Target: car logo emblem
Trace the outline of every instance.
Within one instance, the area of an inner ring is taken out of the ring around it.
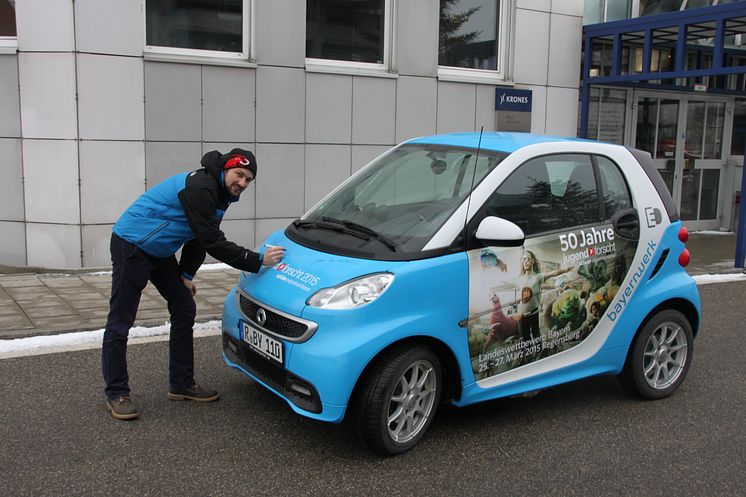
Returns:
[[[263,308],[259,308],[256,314],[256,319],[258,323],[259,324],[263,326],[265,325],[267,318],[266,312]]]

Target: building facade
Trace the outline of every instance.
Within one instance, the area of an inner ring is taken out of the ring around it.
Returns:
[[[580,136],[629,145],[650,152],[679,209],[684,224],[691,230],[736,230],[746,141],[746,2],[730,0],[587,0],[585,6],[583,84],[581,93]]]
[[[171,174],[198,168],[202,153],[239,146],[255,151],[259,165],[257,180],[229,212],[221,225],[228,238],[251,247],[299,216],[350,175],[391,146],[409,138],[430,134],[495,128],[495,91],[501,87],[532,90],[531,132],[565,135],[576,134],[583,0],[239,0],[131,0],[0,0],[0,165],[3,175],[0,190],[0,265],[57,268],[108,267],[110,229],[120,214],[137,196]]]

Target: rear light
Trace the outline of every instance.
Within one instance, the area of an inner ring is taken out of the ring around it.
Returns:
[[[682,226],[679,231],[678,236],[679,240],[683,243],[687,243],[689,235],[688,230],[684,227]]]
[[[688,250],[684,249],[679,256],[678,260],[679,264],[683,267],[687,267],[690,262],[690,254]]]

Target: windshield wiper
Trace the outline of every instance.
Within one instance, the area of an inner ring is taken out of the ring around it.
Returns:
[[[322,216],[321,219],[326,222],[341,225],[347,228],[363,234],[372,236],[376,238],[393,251],[396,252],[396,244],[390,239],[370,228],[348,220],[332,218],[333,217]]]
[[[347,234],[364,240],[369,242],[370,237],[365,234],[334,223],[327,222],[296,220],[292,224],[297,228],[324,229]]]

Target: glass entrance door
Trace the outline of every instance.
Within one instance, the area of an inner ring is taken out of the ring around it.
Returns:
[[[679,101],[675,99],[663,98],[653,95],[636,95],[636,130],[634,142],[636,148],[649,152],[652,156],[656,165],[675,201],[678,196],[678,191],[676,179],[680,176],[677,170],[677,145],[679,114]]]
[[[709,96],[705,98],[687,95],[681,97],[671,94],[637,91],[634,98],[635,103],[633,117],[635,123],[633,141],[635,147],[650,152],[655,163],[675,201],[685,225],[690,229],[716,229],[720,227],[718,207],[723,156],[723,141],[726,107],[726,101]]]
[[[726,102],[697,100],[688,99],[686,103],[686,124],[683,160],[680,212],[683,220],[698,221],[717,220],[718,215],[717,211],[721,169],[723,161],[723,134]]]

